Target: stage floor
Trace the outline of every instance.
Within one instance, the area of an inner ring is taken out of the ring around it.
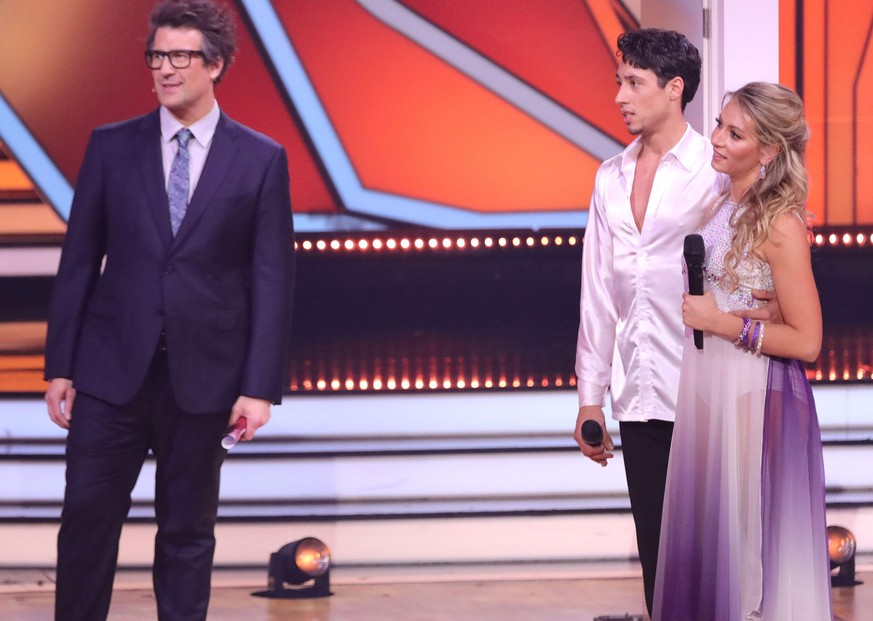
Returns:
[[[362,621],[436,621],[470,619],[481,621],[586,621],[609,615],[619,620],[627,613],[647,620],[641,600],[641,579],[623,576],[574,579],[543,579],[535,572],[527,580],[517,579],[412,582],[334,583],[332,597],[306,600],[285,600],[254,597],[251,593],[266,587],[250,572],[216,572],[209,616],[210,621]],[[14,590],[22,575],[11,572],[0,572],[0,621],[35,621],[50,618],[53,608],[53,589],[49,581],[40,585],[32,582]],[[115,621],[139,621],[156,617],[153,594],[147,585],[148,577],[145,573],[119,577],[109,618]],[[842,587],[833,589],[835,621],[860,621],[869,619],[873,604],[873,572],[858,575],[863,584],[851,588]]]

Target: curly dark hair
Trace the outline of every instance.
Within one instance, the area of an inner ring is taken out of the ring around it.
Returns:
[[[213,66],[217,65],[219,60],[224,60],[223,69],[214,82],[219,83],[232,63],[237,49],[235,24],[231,10],[224,3],[220,4],[214,0],[162,0],[153,8],[149,22],[149,35],[147,41],[147,48],[152,49],[157,28],[188,28],[198,30],[203,34],[202,48],[205,64]]]
[[[652,28],[646,28],[626,32],[618,36],[617,43],[617,54],[626,63],[639,69],[650,70],[656,74],[660,87],[664,88],[668,81],[676,77],[682,78],[684,85],[681,103],[683,112],[696,93],[700,82],[702,61],[698,50],[681,32]]]

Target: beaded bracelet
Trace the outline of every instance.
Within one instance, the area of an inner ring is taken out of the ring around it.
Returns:
[[[749,332],[751,325],[751,319],[747,318],[744,318],[742,331],[734,342],[735,345],[741,346],[746,349],[749,347],[748,342],[748,338]]]
[[[765,324],[759,322],[760,328],[760,333],[757,342],[755,350],[755,354],[759,356],[761,355],[764,338],[764,330]]]
[[[748,318],[744,318],[742,331],[734,342],[734,344],[741,347],[747,351],[756,355],[760,356],[762,351],[763,346],[765,323],[756,321],[753,329],[751,328],[752,324],[752,320]]]
[[[752,335],[751,339],[747,348],[750,352],[755,350],[758,338],[759,338],[759,333],[762,326],[761,322],[755,322],[755,326],[753,332],[752,330]]]

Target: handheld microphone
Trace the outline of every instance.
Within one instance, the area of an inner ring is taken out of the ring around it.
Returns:
[[[698,234],[688,234],[684,240],[684,256],[686,264],[688,276],[689,294],[694,295],[703,295],[703,269],[705,258],[705,246],[702,236]],[[701,351],[703,348],[703,331],[694,329],[693,334],[695,347]]]
[[[600,446],[602,444],[603,436],[603,430],[600,424],[593,420],[586,420],[581,426],[581,434],[583,441],[588,445],[594,447]]]
[[[247,418],[241,415],[233,426],[226,435],[224,435],[221,441],[221,446],[228,451],[234,447],[246,431],[247,423]]]

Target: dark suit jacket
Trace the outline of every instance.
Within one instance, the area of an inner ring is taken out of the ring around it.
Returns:
[[[293,238],[287,155],[279,144],[221,115],[203,171],[176,238],[171,235],[168,203],[161,158],[159,113],[155,112],[93,131],[77,185],[50,309],[45,368],[46,378],[69,377],[76,389],[120,406],[133,398],[141,386],[155,353],[161,331],[165,330],[171,384],[180,407],[193,413],[228,411],[237,396],[244,395],[279,402],[285,385],[293,282]]]

